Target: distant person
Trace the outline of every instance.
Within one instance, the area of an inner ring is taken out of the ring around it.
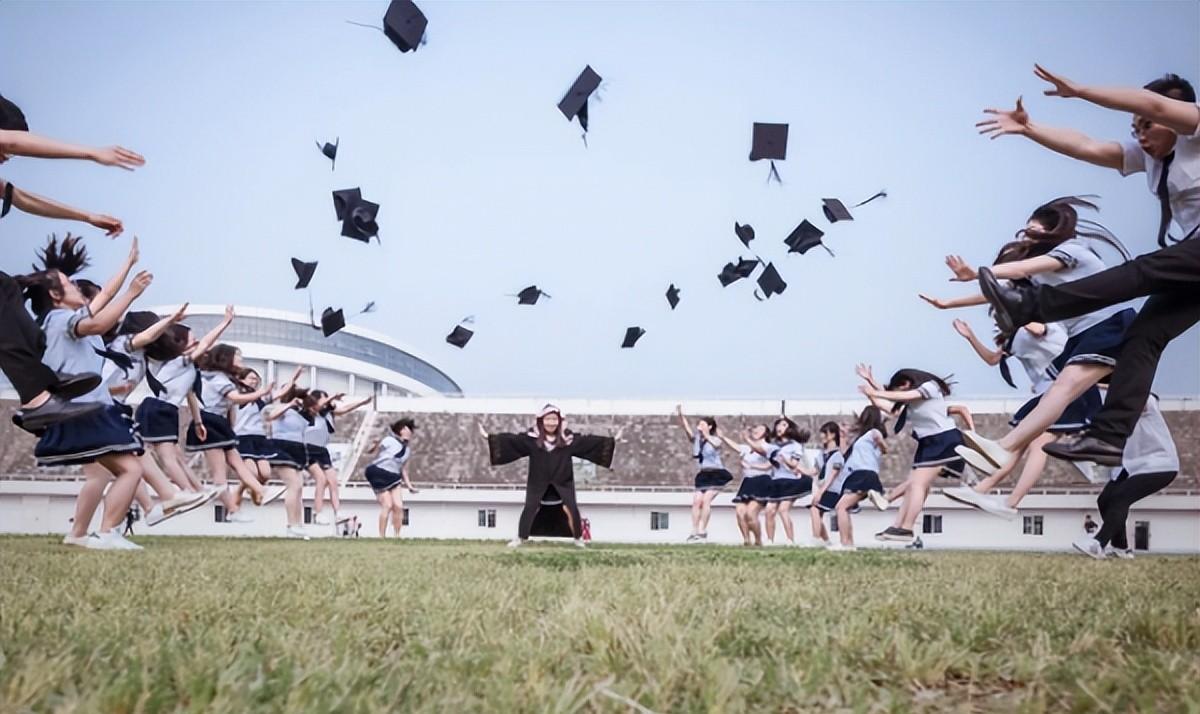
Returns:
[[[368,449],[367,453],[373,460],[366,469],[365,476],[380,505],[378,528],[380,538],[386,538],[389,519],[392,525],[394,537],[400,538],[403,525],[404,504],[399,488],[402,484],[410,493],[417,493],[408,476],[407,463],[412,455],[411,443],[417,427],[412,418],[401,418],[391,424],[386,435]]]
[[[298,365],[289,380],[275,394],[276,405],[265,416],[265,422],[271,425],[271,449],[277,454],[270,462],[285,485],[286,537],[304,540],[310,540],[303,526],[302,506],[303,472],[307,458],[304,441],[305,430],[312,424],[312,419],[304,413],[303,407],[309,391],[296,385],[304,369],[303,365]]]
[[[1086,534],[1090,535],[1094,533],[1099,527],[1091,517],[1090,514],[1086,514],[1083,525]]]
[[[842,495],[842,489],[848,473],[844,473],[845,460],[841,448],[841,426],[833,421],[822,424],[818,432],[822,452],[817,462],[818,478],[813,493],[813,502],[810,509],[813,545],[829,547],[831,545],[829,533],[824,522],[824,513],[834,512]]]
[[[766,457],[753,449],[749,444],[736,442],[723,435],[722,440],[741,455],[741,468],[742,480],[733,499],[735,506],[735,518],[745,546],[761,546],[763,542],[760,516],[772,495],[772,465]],[[770,430],[766,425],[761,424],[753,427],[746,432],[747,440],[762,442],[767,438]]]
[[[712,504],[715,498],[733,478],[729,471],[724,467],[720,453],[722,443],[715,418],[710,416],[698,418],[696,428],[692,428],[680,405],[675,408],[680,425],[692,446],[692,458],[696,461],[697,471],[695,477],[691,513],[692,530],[687,539],[687,543],[706,542]]]
[[[366,397],[350,404],[339,404],[344,394],[330,395],[323,391],[314,389],[310,393],[309,400],[305,407],[312,419],[312,423],[304,434],[306,457],[306,469],[314,480],[314,506],[312,522],[319,525],[337,524],[340,507],[339,476],[328,448],[332,435],[336,433],[336,417],[340,417],[367,405],[372,401],[372,397]],[[324,513],[326,491],[333,511],[333,518],[328,518]]]
[[[887,453],[885,416],[881,408],[873,404],[862,408],[850,432],[850,444],[844,455],[844,463],[838,475],[839,483],[830,484],[841,493],[834,507],[840,542],[828,546],[829,550],[837,552],[856,550],[851,516],[864,498],[870,498],[874,501],[882,498],[882,484],[879,476],[882,455]]]

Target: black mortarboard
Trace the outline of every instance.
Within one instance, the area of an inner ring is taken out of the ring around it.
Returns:
[[[600,85],[602,79],[588,64],[558,104],[559,111],[569,120],[578,117],[580,125],[586,134],[588,127],[588,98]]]
[[[321,322],[321,328],[325,337],[329,337],[344,328],[346,324],[344,314],[342,309],[335,310],[331,307],[327,307],[322,313]]]
[[[360,188],[353,188],[334,191],[333,195],[336,217],[338,221],[344,220],[346,212],[348,209],[362,200]]]
[[[844,220],[853,220],[853,217],[849,211],[839,199],[831,198],[822,199],[824,214],[828,221],[834,223]]]
[[[755,232],[752,226],[748,224],[744,225],[735,222],[735,233],[741,242],[748,248],[750,247],[750,242],[754,240],[755,236]]]
[[[464,348],[473,336],[474,332],[460,325],[455,327],[453,331],[446,337],[446,342],[461,349]]]
[[[318,266],[318,262],[304,262],[296,258],[292,258],[291,263],[298,279],[295,289],[303,289],[308,287]]]
[[[342,221],[342,236],[369,243],[370,238],[377,237],[379,229],[376,219],[380,205],[363,199],[360,188],[339,190],[333,192],[335,210],[338,220]]]
[[[773,178],[777,181],[782,182],[774,163],[775,160],[785,160],[786,156],[788,133],[788,124],[768,123],[760,123],[756,122],[753,126],[752,147],[749,157],[751,161],[766,159],[771,160],[768,182]]]
[[[413,51],[421,44],[428,23],[427,19],[415,3],[410,0],[391,0],[383,21],[385,35],[403,52]]]
[[[522,289],[517,295],[519,305],[536,305],[539,298],[544,296],[548,298],[553,297],[542,291],[535,285]]]
[[[626,331],[621,347],[624,348],[633,348],[639,339],[644,335],[646,331],[639,327],[629,327]]]
[[[724,288],[736,281],[745,278],[749,278],[759,263],[759,260],[739,258],[736,264],[732,262],[726,264],[718,276],[718,278]]]
[[[768,299],[776,294],[781,294],[787,289],[787,284],[782,278],[772,263],[769,263],[759,277],[757,282],[765,299]]]
[[[784,241],[789,248],[789,253],[805,253],[812,248],[819,245],[833,255],[832,251],[822,243],[823,232],[807,220],[803,221]]]
[[[680,301],[679,296],[681,291],[673,284],[671,284],[666,293],[666,297],[672,310],[674,310]]]
[[[322,145],[320,142],[316,142],[319,149],[325,157],[331,160],[331,170],[333,169],[336,163],[337,152],[340,144],[340,137],[338,137],[333,144],[327,142]]]

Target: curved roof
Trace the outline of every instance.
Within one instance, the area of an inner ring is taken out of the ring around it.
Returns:
[[[235,306],[237,318],[223,336],[231,342],[286,346],[309,352],[318,352],[358,361],[404,375],[442,394],[461,395],[461,389],[455,381],[418,352],[385,335],[350,324],[326,339],[319,330],[313,329],[308,316],[280,310]],[[188,305],[189,322],[198,328],[206,328],[224,313],[224,305]],[[149,308],[160,314],[168,314],[179,307],[175,305]]]

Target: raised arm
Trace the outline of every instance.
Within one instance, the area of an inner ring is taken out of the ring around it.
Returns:
[[[185,318],[188,303],[184,303],[172,314],[161,319],[153,325],[132,337],[131,345],[133,349],[138,350],[143,349],[159,338],[172,325],[180,322]]]
[[[304,369],[304,365],[298,365],[289,380],[277,391],[272,396],[274,401],[279,401],[295,386]]]
[[[966,339],[979,357],[986,363],[991,366],[998,365],[1003,358],[1003,352],[1000,350],[994,350],[989,348],[980,341],[973,331],[969,324],[961,320],[953,320],[953,325],[956,332]]]
[[[959,308],[986,305],[988,300],[980,293],[954,298],[944,299],[933,297],[919,293],[918,297],[938,309],[955,309]]]
[[[373,397],[366,397],[358,401],[347,405],[335,407],[334,416],[342,416],[362,407],[368,404],[372,401]]]
[[[1068,98],[1076,97],[1109,109],[1128,112],[1169,128],[1177,134],[1188,136],[1195,135],[1200,127],[1200,107],[1193,103],[1167,97],[1146,89],[1127,87],[1098,87],[1079,85],[1064,77],[1054,74],[1035,63],[1035,75],[1054,86],[1044,92],[1048,96]]]
[[[887,442],[883,435],[877,431],[873,435],[876,444],[880,450],[881,454],[888,454],[888,449]]]
[[[1124,161],[1124,150],[1118,141],[1098,141],[1080,132],[1070,129],[1052,127],[1032,122],[1023,105],[1022,99],[1018,98],[1015,109],[1007,110],[988,108],[983,111],[995,117],[976,123],[981,133],[992,139],[1007,135],[1021,135],[1057,153],[1102,167],[1121,171]]]
[[[13,185],[12,203],[16,208],[28,214],[55,219],[78,221],[90,224],[105,231],[109,237],[115,237],[123,231],[123,225],[120,220],[107,215],[85,211],[21,189]],[[0,180],[0,195],[4,192],[9,184],[5,180]]]
[[[24,131],[0,130],[0,153],[39,158],[72,159],[89,160],[102,165],[118,167],[129,170],[145,165],[145,159],[140,154],[119,146],[113,146],[101,148],[76,145]]]
[[[225,310],[224,318],[208,333],[200,340],[190,353],[189,357],[194,361],[214,346],[219,338],[232,322],[234,318],[234,309],[233,305],[228,305]]]
[[[410,493],[418,493],[418,491],[412,484],[409,478],[407,464],[401,467],[401,476],[405,486]]]
[[[108,303],[100,312],[82,320],[78,323],[75,329],[76,334],[80,336],[102,335],[114,327],[121,319],[135,299],[140,296],[153,281],[153,274],[142,270],[133,280],[125,291],[115,299]]]
[[[207,441],[207,430],[202,421],[200,404],[194,392],[189,391],[187,395],[187,403],[191,417],[191,422],[200,440],[200,441]]]
[[[975,426],[972,415],[968,407],[964,405],[949,405],[947,408],[947,413],[952,416],[959,416],[966,424],[969,431],[975,431]]]
[[[99,314],[119,292],[124,285],[132,268],[137,262],[139,258],[138,240],[136,236],[132,239],[128,256],[118,270],[89,303],[89,309],[93,315]]]
[[[298,409],[301,405],[300,399],[294,399],[272,410],[264,416],[267,422],[273,422],[279,419],[286,414],[289,410]]]
[[[693,430],[682,410],[682,405],[677,405],[676,412],[679,422],[685,432],[688,439],[690,440],[694,438]]]
[[[235,391],[228,394],[226,397],[232,404],[240,406],[254,402],[272,393],[275,387],[274,383],[261,387],[253,392],[243,393]]]
[[[732,440],[725,436],[721,436],[720,439],[728,446],[736,451],[742,451],[743,447],[750,448],[748,445],[738,443]]]
[[[997,278],[1010,280],[1026,278],[1042,273],[1060,271],[1064,266],[1061,261],[1049,255],[1043,255],[1022,260],[998,264],[991,266],[991,271]],[[948,255],[945,260],[947,266],[954,275],[949,279],[953,282],[975,282],[978,278],[978,271],[959,255]]]

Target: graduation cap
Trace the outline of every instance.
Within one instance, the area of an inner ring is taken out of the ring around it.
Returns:
[[[783,293],[787,289],[787,284],[782,278],[772,263],[769,263],[759,277],[757,281],[763,297],[759,300],[768,299],[774,295]]]
[[[601,83],[602,79],[589,65],[584,69],[558,104],[559,111],[569,120],[577,117],[584,132],[584,138],[586,144],[586,133],[588,129],[588,99]]]
[[[839,199],[831,198],[822,199],[823,206],[822,210],[827,220],[832,223],[845,220],[853,220],[853,217],[849,211]]]
[[[338,137],[333,144],[326,142],[322,145],[320,142],[316,142],[319,149],[324,156],[331,160],[331,170],[333,169],[336,163],[336,159],[338,148],[340,144],[340,137]]]
[[[371,237],[378,238],[379,229],[376,219],[380,205],[375,203],[362,199],[360,188],[339,190],[333,192],[335,210],[338,220],[342,221],[342,236],[368,243]]]
[[[666,293],[666,297],[672,310],[675,309],[680,301],[679,296],[681,291],[672,283],[669,287]]]
[[[459,348],[464,348],[473,336],[474,332],[458,324],[453,330],[445,339],[447,343]]]
[[[789,247],[789,253],[799,253],[803,255],[809,250],[819,245],[833,256],[833,252],[823,244],[822,238],[825,233],[805,219],[783,242]]]
[[[346,323],[343,310],[339,309],[336,310],[331,307],[327,307],[323,312],[321,318],[321,329],[324,336],[328,338],[345,327]]]
[[[519,305],[536,305],[537,301],[542,297],[552,298],[549,294],[542,291],[535,285],[523,289],[516,295]]]
[[[646,332],[643,328],[634,326],[627,328],[621,348],[633,348],[637,342]]]
[[[749,278],[760,262],[756,259],[749,259],[739,258],[736,264],[732,262],[726,264],[717,277],[724,288],[740,279]]]
[[[750,242],[754,240],[755,236],[755,232],[752,226],[748,224],[743,225],[735,222],[735,233],[741,242],[748,248],[750,247]]]
[[[754,122],[753,126],[752,147],[749,158],[752,162],[764,159],[770,160],[770,171],[768,177],[768,182],[773,178],[781,184],[781,180],[774,162],[778,160],[785,160],[786,156],[788,133],[788,124]]]
[[[292,258],[291,263],[298,279],[295,289],[303,289],[308,287],[318,266],[318,262],[304,262],[296,258]]]
[[[428,22],[425,16],[412,0],[391,0],[383,20],[384,25],[383,30],[389,39],[404,53],[415,50],[423,41]]]

